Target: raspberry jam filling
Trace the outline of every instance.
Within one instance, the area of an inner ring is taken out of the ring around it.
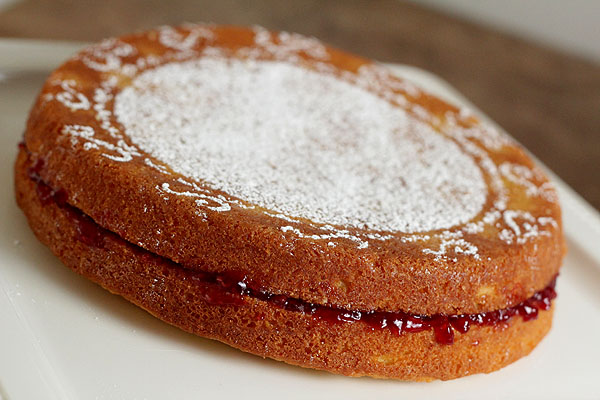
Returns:
[[[258,289],[251,287],[246,276],[236,278],[234,274],[216,274],[193,271],[193,279],[201,283],[204,300],[211,304],[243,304],[243,296],[252,297],[288,311],[301,312],[310,315],[314,318],[332,323],[350,323],[361,322],[366,324],[372,330],[388,330],[393,334],[399,336],[405,333],[414,333],[426,330],[433,330],[436,341],[440,344],[449,345],[454,343],[454,331],[462,333],[468,332],[471,326],[495,326],[506,322],[514,316],[521,316],[525,322],[537,318],[539,310],[548,310],[551,306],[551,302],[556,296],[555,288],[556,276],[547,287],[539,291],[523,302],[514,306],[494,311],[471,314],[450,315],[438,314],[430,316],[417,315],[400,312],[347,310],[336,307],[316,304],[279,294],[274,294],[262,289]]]
[[[28,175],[36,184],[36,192],[42,204],[45,205],[55,202],[60,208],[66,210],[70,216],[76,223],[77,235],[77,239],[88,245],[99,248],[103,248],[104,242],[104,234],[101,229],[91,218],[75,208],[67,204],[67,193],[62,189],[55,190],[45,183],[40,176],[40,172],[44,165],[43,159],[38,159],[33,166],[28,169]]]
[[[429,316],[418,315],[401,312],[347,310],[331,306],[316,304],[280,294],[273,294],[250,281],[246,275],[233,273],[214,273],[190,270],[176,264],[179,269],[184,271],[190,279],[198,285],[198,291],[203,300],[212,305],[246,305],[245,298],[249,297],[264,301],[274,306],[288,311],[304,313],[316,319],[336,324],[343,323],[364,323],[372,330],[387,330],[397,336],[407,333],[414,333],[432,329],[436,342],[443,345],[450,345],[454,343],[454,332],[467,333],[471,326],[497,326],[506,322],[515,316],[520,316],[525,322],[537,318],[539,310],[548,310],[551,306],[551,302],[556,296],[555,287],[556,277],[543,289],[524,301],[514,306],[498,310],[471,314],[450,315],[440,314]],[[44,163],[39,159],[28,171],[29,176],[36,184],[36,190],[41,203],[45,205],[55,202],[61,209],[66,210],[75,223],[78,240],[89,246],[103,249],[105,237],[113,233],[103,228],[82,212],[67,203],[66,191],[53,189],[42,180],[40,173]],[[161,257],[140,248],[144,255],[151,257]]]

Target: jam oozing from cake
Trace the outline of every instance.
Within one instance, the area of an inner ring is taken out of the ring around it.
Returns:
[[[249,279],[246,275],[234,272],[222,273],[215,273],[191,270],[141,248],[131,245],[142,253],[142,258],[163,260],[183,271],[189,279],[197,285],[197,294],[206,302],[213,305],[231,305],[242,306],[246,304],[246,298],[254,298],[268,303],[278,308],[294,312],[300,312],[311,316],[315,319],[335,324],[361,322],[372,330],[388,330],[394,335],[399,335],[432,330],[437,344],[450,345],[454,343],[455,331],[462,334],[468,332],[471,326],[496,326],[506,322],[516,316],[520,316],[525,322],[537,318],[539,310],[548,310],[551,306],[551,302],[556,296],[555,287],[556,277],[544,288],[523,302],[511,307],[493,311],[470,314],[450,315],[438,314],[430,316],[417,315],[401,312],[348,310],[332,306],[317,304],[279,294],[271,293]],[[40,172],[44,165],[43,160],[38,160],[28,171],[29,176],[36,184],[36,190],[41,202],[45,205],[54,202],[61,208],[66,210],[75,223],[77,234],[76,238],[86,245],[103,249],[106,236],[115,234],[101,227],[81,211],[68,204],[66,192],[62,189],[54,190],[41,179]]]
[[[75,214],[74,218],[76,222],[77,235],[77,239],[86,244],[90,246],[99,248],[103,248],[104,244],[104,233],[100,230],[98,225],[90,218],[84,214]]]
[[[334,323],[348,323],[361,322],[366,324],[372,330],[388,330],[395,335],[420,332],[426,330],[433,330],[436,342],[445,345],[451,345],[454,341],[454,331],[461,333],[467,333],[471,326],[495,326],[506,322],[514,316],[521,316],[525,322],[537,318],[538,310],[548,310],[551,306],[551,302],[556,296],[555,288],[556,276],[544,289],[539,291],[523,302],[514,306],[499,310],[472,314],[448,315],[439,314],[430,316],[417,315],[400,312],[347,310],[336,307],[316,304],[278,294],[273,294],[261,289],[254,288],[246,276],[240,276],[236,274],[213,274],[204,272],[200,273],[189,271],[194,275],[196,280],[205,284],[213,283],[221,287],[223,303],[219,303],[219,298],[212,295],[210,304],[231,304],[230,299],[232,295],[246,296],[267,302],[279,308],[295,312],[300,312],[311,315],[316,319]]]
[[[88,216],[71,206],[67,202],[67,193],[62,189],[54,189],[42,180],[40,173],[44,166],[44,159],[38,159],[28,170],[28,175],[36,184],[36,190],[39,198],[42,204],[46,205],[54,201],[59,207],[67,211],[76,224],[77,235],[77,239],[87,245],[103,249],[105,236],[100,227]]]

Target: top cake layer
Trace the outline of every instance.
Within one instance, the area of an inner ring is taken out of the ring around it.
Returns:
[[[309,301],[355,309],[384,309],[424,313],[477,312],[504,307],[520,302],[546,285],[559,268],[563,250],[559,210],[554,192],[544,175],[510,139],[477,121],[469,112],[449,105],[394,76],[383,67],[325,46],[311,38],[257,29],[189,25],[179,28],[167,28],[104,42],[85,49],[52,74],[33,109],[26,134],[26,145],[35,157],[44,159],[43,179],[52,186],[66,189],[70,202],[105,227],[129,241],[190,268],[247,275],[247,280],[270,290]]]

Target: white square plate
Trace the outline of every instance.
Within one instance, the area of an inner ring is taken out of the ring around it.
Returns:
[[[0,182],[5,188],[0,195],[0,398],[11,399],[183,399],[201,398],[244,399],[338,398],[351,399],[380,398],[473,399],[518,398],[529,399],[600,398],[600,216],[559,179],[554,177],[562,202],[569,252],[559,280],[554,328],[531,355],[495,373],[472,376],[449,382],[411,383],[360,378],[355,379],[300,368],[246,354],[219,343],[190,335],[160,321],[117,296],[111,294],[67,269],[35,238],[14,201],[12,167],[30,105],[49,71],[81,45],[65,43],[0,40]],[[446,83],[429,73],[406,66],[390,66],[401,75],[449,101],[469,106],[468,102]]]

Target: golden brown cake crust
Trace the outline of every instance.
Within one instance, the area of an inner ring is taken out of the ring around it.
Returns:
[[[368,246],[357,246],[356,240],[341,237],[323,240],[310,235],[322,235],[324,228],[309,221],[295,221],[291,227],[304,233],[303,237],[283,228],[291,223],[268,215],[265,209],[241,207],[245,203],[199,182],[192,182],[212,199],[227,201],[228,212],[217,212],[214,200],[200,207],[192,197],[178,196],[158,190],[166,184],[174,192],[187,192],[190,180],[134,146],[111,112],[115,94],[129,85],[134,76],[157,65],[176,60],[194,59],[205,47],[218,48],[240,57],[241,49],[257,49],[257,35],[267,35],[273,43],[284,40],[276,34],[237,27],[186,26],[165,31],[187,45],[184,52],[161,40],[164,30],[141,33],[102,43],[85,50],[68,61],[52,74],[43,88],[32,110],[25,133],[25,144],[33,160],[43,160],[44,166],[38,173],[49,186],[66,190],[68,202],[123,239],[189,268],[214,272],[237,271],[273,292],[321,304],[329,304],[352,309],[397,310],[428,315],[438,313],[473,313],[502,308],[519,303],[541,289],[557,274],[564,252],[560,210],[548,181],[520,147],[501,135],[491,132],[472,116],[417,89],[403,89],[407,83],[389,74],[379,79],[397,83],[393,91],[408,101],[407,112],[426,116],[425,121],[464,149],[469,146],[490,190],[483,208],[470,222],[447,229],[410,235],[399,232],[373,232],[366,229],[335,227]],[[316,59],[309,50],[295,51],[296,62],[308,68],[326,65],[351,76],[373,69],[380,75],[387,73],[369,61],[325,46],[326,61]],[[388,240],[370,240],[369,235],[390,235]],[[257,58],[269,59],[277,56],[263,51]],[[93,137],[80,130],[76,127],[89,127],[94,133]],[[494,178],[502,184],[501,190],[493,186]],[[128,158],[127,162],[115,161],[115,157]],[[198,218],[199,209],[206,218]],[[452,136],[460,130],[462,136]],[[113,86],[102,86],[110,81]]]
[[[317,320],[306,314],[282,310],[262,301],[248,298],[243,305],[210,305],[200,298],[188,271],[127,242],[107,231],[101,247],[89,246],[76,239],[78,234],[75,221],[69,213],[52,201],[44,205],[36,192],[36,184],[28,177],[28,168],[32,166],[25,150],[21,150],[16,163],[15,176],[17,199],[37,237],[53,251],[68,267],[112,292],[120,295],[161,319],[189,332],[218,340],[245,351],[297,365],[349,375],[424,381],[436,379],[446,380],[477,373],[494,371],[529,353],[550,329],[553,310],[541,311],[537,319],[526,322],[516,316],[507,323],[492,327],[473,326],[467,334],[457,334],[453,346],[437,344],[431,331],[394,336],[388,330],[372,331],[363,323],[334,324]]]

